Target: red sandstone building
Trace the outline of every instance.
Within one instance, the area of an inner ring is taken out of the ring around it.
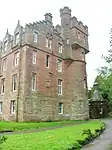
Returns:
[[[0,60],[1,64],[0,83],[0,118],[6,120],[22,121],[47,120],[59,120],[66,119],[70,120],[79,119],[85,119],[89,118],[89,114],[87,92],[87,83],[86,68],[85,55],[89,52],[88,47],[88,27],[83,25],[82,21],[78,21],[76,17],[71,17],[71,10],[67,7],[62,8],[64,9],[60,9],[61,25],[53,26],[52,19],[52,15],[49,13],[45,14],[45,20],[31,24],[26,24],[24,28],[21,26],[19,20],[13,36],[7,32],[5,37],[1,43],[0,41]]]

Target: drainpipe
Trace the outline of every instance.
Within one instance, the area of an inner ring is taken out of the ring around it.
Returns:
[[[18,71],[18,83],[17,96],[16,110],[16,122],[18,122],[19,106],[19,102],[20,90],[20,79],[21,65],[21,54],[22,46],[21,41],[20,39],[19,48],[19,58]]]

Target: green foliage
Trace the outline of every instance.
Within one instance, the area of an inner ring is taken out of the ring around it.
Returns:
[[[95,135],[96,131],[94,130],[99,129],[99,131],[100,131],[102,124],[102,122],[98,120],[94,120],[96,121],[90,121],[87,123],[79,124],[62,128],[60,128],[53,130],[49,130],[41,132],[27,134],[13,135],[8,135],[8,140],[4,143],[2,145],[3,150],[21,150],[19,149],[26,150],[68,150],[81,149],[83,145],[88,143],[90,140],[87,134],[83,134],[82,136],[82,131],[85,130],[85,131],[89,129],[92,135]]]
[[[2,143],[4,143],[7,139],[8,138],[4,136],[0,136],[0,150],[2,150]]]

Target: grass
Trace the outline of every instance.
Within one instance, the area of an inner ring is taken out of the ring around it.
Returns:
[[[51,122],[32,122],[34,123],[28,122],[21,122],[23,123],[17,122],[19,123],[13,122],[5,122],[1,121],[0,124],[0,131],[20,131],[29,130],[33,130],[43,128],[53,127],[57,127],[65,125],[74,124],[72,123],[76,124],[79,123],[77,124],[82,123],[85,121],[65,121]]]
[[[80,135],[82,134],[82,130],[90,129],[93,134],[95,131],[95,129],[100,129],[101,125],[101,122],[97,120],[98,121],[91,121],[87,123],[77,125],[61,128],[60,128],[53,130],[49,130],[41,132],[25,134],[15,135],[9,135],[7,136],[8,138],[5,143],[2,144],[2,149],[5,150],[67,150],[73,147],[74,144],[77,143],[77,140],[84,140],[86,137],[86,135]]]

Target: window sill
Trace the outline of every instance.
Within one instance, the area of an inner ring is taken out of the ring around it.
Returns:
[[[5,95],[3,94],[5,93],[1,93],[1,96]]]
[[[58,96],[62,96],[62,94],[58,94]]]
[[[10,116],[14,116],[15,114],[16,113],[11,113]]]
[[[59,113],[59,115],[63,115],[63,113]]]
[[[18,90],[14,90],[14,91],[11,92],[13,93],[18,92],[16,91]]]

